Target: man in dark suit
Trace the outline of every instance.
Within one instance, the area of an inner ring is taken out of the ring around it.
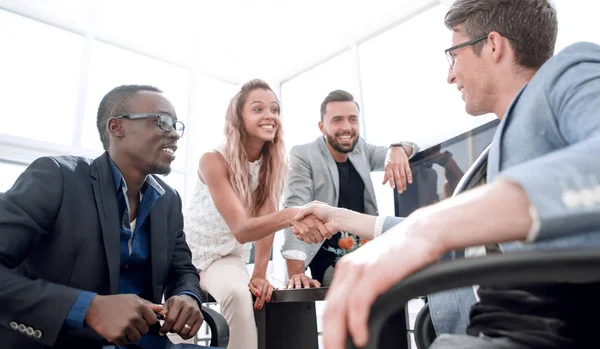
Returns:
[[[178,347],[167,340],[167,332],[177,333],[184,339],[194,337],[203,321],[199,306],[201,302],[198,274],[191,262],[191,254],[185,240],[180,198],[178,193],[153,174],[168,174],[184,125],[177,120],[173,105],[155,87],[132,85],[116,87],[105,96],[99,106],[97,124],[106,153],[94,160],[71,156],[46,157],[35,160],[17,180],[13,187],[0,197],[0,342],[3,348],[109,348],[117,346],[149,349]],[[166,317],[162,326],[157,320],[157,313]],[[161,305],[163,295],[166,302]]]

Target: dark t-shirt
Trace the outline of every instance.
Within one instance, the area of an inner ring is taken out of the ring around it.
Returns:
[[[364,190],[365,186],[362,179],[350,161],[340,163],[336,162],[339,174],[339,196],[338,207],[349,209],[361,213],[365,213],[364,198]],[[335,265],[336,259],[336,254],[328,250],[328,246],[335,249],[339,248],[338,243],[341,234],[338,232],[330,240],[325,240],[321,248],[313,259],[310,264],[312,278],[317,280],[323,283],[323,277],[326,270],[329,266]]]
[[[480,302],[474,305],[471,310],[469,326],[467,330],[467,334],[477,336],[481,333],[491,337],[507,337],[514,341],[536,349],[588,348],[597,347],[600,336],[598,332],[598,314],[600,314],[600,283],[588,284],[561,284],[542,284],[533,286],[515,287],[480,287],[478,291]]]

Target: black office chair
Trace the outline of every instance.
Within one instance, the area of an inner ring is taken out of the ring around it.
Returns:
[[[202,305],[201,310],[205,321],[210,328],[211,334],[210,346],[217,347],[226,348],[228,344],[229,340],[229,328],[227,323],[224,317],[216,311],[212,309]]]
[[[534,283],[563,282],[572,283],[583,283],[600,282],[600,248],[593,249],[538,251],[519,252],[494,255],[479,258],[463,259],[437,263],[414,274],[400,282],[377,299],[371,309],[369,321],[369,341],[365,349],[385,349],[393,347],[381,341],[382,335],[386,336],[388,343],[390,336],[396,336],[398,340],[406,340],[405,334],[385,326],[389,319],[403,309],[407,301],[425,294],[478,284],[492,285],[528,285]],[[352,349],[356,348],[349,338],[347,348]]]
[[[435,339],[437,335],[431,318],[429,306],[427,303],[421,309],[416,318],[413,330],[413,333],[417,349],[423,349],[428,348],[432,344]]]
[[[206,323],[209,327],[211,336],[210,339],[210,346],[217,347],[226,348],[229,341],[229,328],[226,320],[220,313],[213,309],[208,307],[207,304],[217,304],[216,300],[207,292],[201,289],[201,295],[203,302],[201,309]],[[193,340],[193,344],[198,344],[201,339],[196,335]]]

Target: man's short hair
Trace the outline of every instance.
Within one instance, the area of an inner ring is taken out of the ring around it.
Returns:
[[[459,24],[469,38],[473,39],[488,35],[491,31],[495,31],[506,37],[511,38],[510,44],[515,52],[516,62],[523,67],[537,69],[553,56],[558,28],[556,11],[552,3],[548,0],[456,0],[445,16],[445,26],[454,31]],[[475,53],[480,54],[484,41],[471,46]]]
[[[327,104],[333,102],[354,102],[359,110],[361,109],[358,104],[354,99],[353,95],[346,91],[342,90],[335,90],[330,92],[321,104],[320,110],[321,116],[321,122],[323,122],[326,111]]]
[[[97,126],[101,141],[105,150],[108,150],[109,142],[108,133],[106,127],[108,119],[112,117],[128,113],[129,111],[127,105],[128,101],[138,92],[142,91],[146,91],[162,93],[163,91],[153,86],[147,85],[122,85],[113,89],[104,96],[100,103],[97,114]]]

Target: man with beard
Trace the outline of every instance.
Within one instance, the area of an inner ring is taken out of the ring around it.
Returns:
[[[406,142],[396,143],[388,147],[369,144],[359,138],[359,107],[351,94],[341,89],[330,92],[320,106],[321,118],[319,126],[323,136],[310,143],[296,146],[291,149],[289,156],[289,168],[286,182],[284,207],[304,205],[316,200],[331,205],[371,215],[378,215],[376,200],[370,172],[385,170],[384,184],[388,183],[401,194],[413,180],[408,160],[419,151],[414,143]],[[347,243],[340,245],[338,242],[349,234],[342,232],[330,232],[334,235],[322,243],[308,243],[297,239],[289,227],[285,232],[285,243],[281,251],[286,260],[289,278],[285,288],[303,288],[328,286],[331,280],[335,263],[339,255],[348,249]],[[312,280],[304,274],[306,267],[311,267]]]

